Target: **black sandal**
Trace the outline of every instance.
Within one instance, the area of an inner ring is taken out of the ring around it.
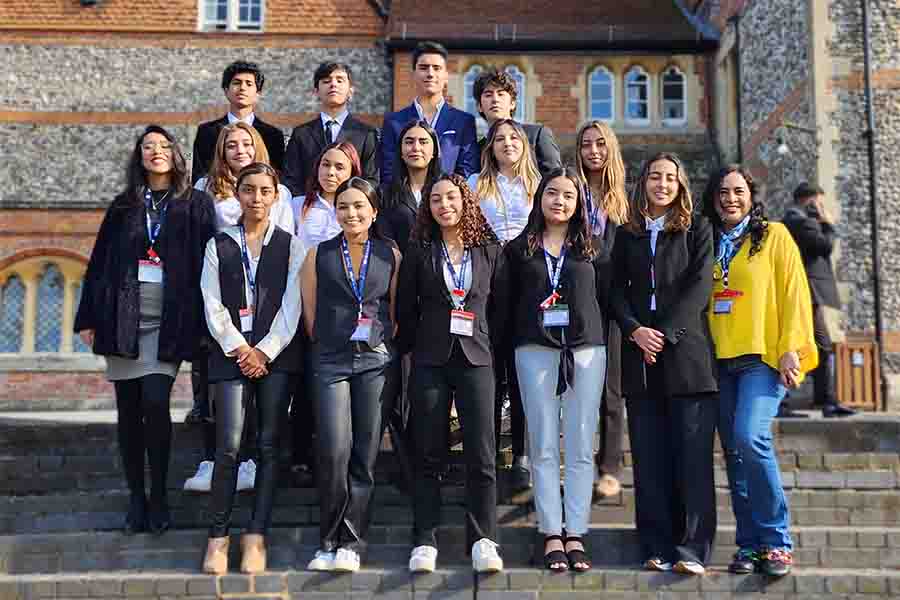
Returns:
[[[553,550],[544,554],[544,567],[553,573],[563,573],[569,571],[569,562],[566,553],[562,550]],[[557,540],[563,542],[562,535],[550,535],[544,537],[544,546],[546,551],[547,542]],[[552,565],[559,565],[563,565],[554,568]]]
[[[575,549],[571,550],[567,550],[566,555],[572,569],[576,572],[585,572],[591,569],[592,565],[584,549],[579,549]],[[579,543],[584,547],[584,543],[582,538],[577,536],[573,536],[565,538],[564,546],[570,543]],[[579,564],[588,565],[585,567],[578,567]]]

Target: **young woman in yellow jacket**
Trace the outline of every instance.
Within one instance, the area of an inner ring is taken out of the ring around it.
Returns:
[[[748,573],[755,569],[774,577],[789,574],[792,562],[792,542],[789,532],[789,512],[772,443],[771,425],[788,388],[799,386],[805,374],[816,366],[817,356],[813,334],[811,298],[800,252],[787,229],[781,223],[767,222],[764,207],[750,172],[739,165],[729,165],[711,179],[704,195],[704,214],[714,223],[716,256],[713,291],[708,312],[710,329],[718,361],[720,400],[719,433],[725,455],[734,512],[737,524],[736,539],[738,550],[729,568],[734,573]]]

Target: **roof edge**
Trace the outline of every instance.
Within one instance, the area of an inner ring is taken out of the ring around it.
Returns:
[[[696,41],[677,40],[631,41],[623,41],[611,42],[549,39],[545,40],[495,40],[475,38],[457,38],[447,39],[439,37],[409,37],[401,38],[388,36],[384,39],[386,47],[395,50],[411,50],[419,43],[425,41],[434,41],[440,43],[450,50],[463,50],[475,52],[512,52],[531,51],[544,52],[563,51],[567,52],[580,51],[617,51],[640,52],[661,52],[687,54],[700,54],[717,49],[718,40],[702,38]]]

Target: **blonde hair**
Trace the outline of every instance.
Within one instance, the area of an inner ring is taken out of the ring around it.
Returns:
[[[527,202],[531,205],[535,193],[541,181],[541,177],[534,160],[527,137],[521,125],[510,119],[498,119],[491,127],[488,133],[487,140],[481,154],[481,170],[478,176],[476,191],[479,200],[489,199],[495,202],[504,202],[497,181],[497,176],[500,171],[499,164],[493,151],[493,145],[500,127],[504,125],[509,125],[520,139],[523,146],[522,156],[513,167],[515,174],[522,178],[525,189]]]
[[[214,156],[210,168],[205,190],[217,199],[222,200],[236,196],[236,183],[238,173],[233,172],[225,157],[225,145],[229,136],[239,130],[243,130],[250,135],[255,151],[253,162],[269,164],[270,160],[266,146],[260,135],[255,128],[240,121],[222,127],[217,139]]]
[[[662,152],[653,156],[644,163],[639,177],[633,190],[630,203],[630,218],[625,227],[636,234],[643,230],[646,218],[652,218],[649,211],[649,200],[646,188],[652,164],[658,161],[665,160],[676,165],[679,190],[666,219],[665,231],[686,231],[691,227],[693,207],[690,185],[687,173],[680,159],[674,153]]]
[[[604,139],[607,150],[607,160],[600,170],[599,179],[602,197],[596,200],[610,220],[620,226],[629,221],[629,211],[628,198],[625,188],[626,173],[618,139],[611,127],[602,121],[594,120],[587,122],[580,127],[577,133],[575,159],[576,169],[586,190],[590,190],[590,180],[581,153],[581,149],[585,132],[589,129],[593,128],[598,130]]]

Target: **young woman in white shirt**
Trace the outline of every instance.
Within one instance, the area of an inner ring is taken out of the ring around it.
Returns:
[[[490,128],[481,157],[481,172],[470,176],[468,183],[478,196],[481,210],[502,245],[515,238],[525,229],[532,207],[533,198],[541,180],[527,137],[521,125],[510,119],[498,119]],[[511,484],[516,489],[531,487],[531,468],[526,450],[525,417],[519,389],[512,347],[494,347],[494,364],[497,383],[496,392],[495,431],[499,450],[500,428],[504,399],[508,397],[513,456]]]

